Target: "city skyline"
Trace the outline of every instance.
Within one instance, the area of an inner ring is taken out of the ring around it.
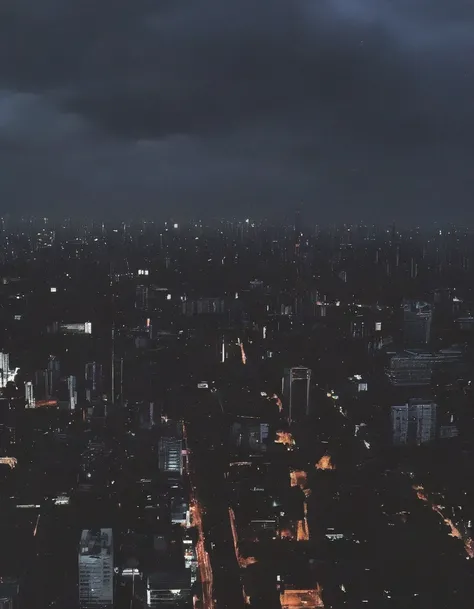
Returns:
[[[17,222],[0,217],[0,503],[2,547],[0,554],[0,606],[10,609],[106,609],[295,609],[398,608],[469,609],[474,588],[474,494],[470,491],[473,474],[474,234],[468,230],[399,230],[397,226],[309,227],[304,213],[295,209],[284,225],[248,221],[205,223],[55,221],[36,217]]]

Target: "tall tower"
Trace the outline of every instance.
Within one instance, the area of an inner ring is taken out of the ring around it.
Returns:
[[[288,417],[289,423],[302,420],[310,414],[310,399],[311,369],[303,367],[286,368],[282,381],[285,404],[288,410]]]
[[[9,358],[9,354],[2,351],[0,354],[0,387],[5,387],[7,383],[9,378],[10,368]]]
[[[70,375],[67,380],[68,384],[69,407],[71,411],[76,408],[77,402],[76,376]]]
[[[85,363],[85,369],[84,378],[86,386],[86,397],[89,401],[103,394],[102,387],[102,365],[97,363],[96,361]]]
[[[51,354],[48,361],[46,373],[46,399],[51,399],[55,394],[57,390],[58,385],[60,378],[60,362],[58,358],[52,355]]]
[[[108,528],[96,530],[82,530],[79,552],[79,609],[112,609],[114,601],[113,586],[114,563],[113,556],[113,544],[112,529]]]
[[[34,408],[35,406],[34,389],[33,382],[29,381],[25,383],[25,399],[27,408]]]

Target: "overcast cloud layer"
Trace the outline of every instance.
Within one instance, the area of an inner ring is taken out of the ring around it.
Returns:
[[[0,209],[64,215],[162,216],[166,215],[279,216],[302,201],[312,221],[372,221],[474,220],[474,3],[465,0],[1,0],[0,11]]]

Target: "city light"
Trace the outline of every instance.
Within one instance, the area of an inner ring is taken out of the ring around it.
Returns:
[[[33,533],[34,538],[37,534],[39,525],[40,517],[42,515],[38,514],[35,525]]]
[[[4,464],[9,466],[11,468],[9,469],[14,469],[16,467],[17,463],[17,459],[13,457],[0,457],[0,464]]]
[[[54,407],[58,405],[58,401],[56,400],[39,400],[35,402],[37,408],[38,407]]]
[[[286,589],[280,596],[280,601],[282,609],[312,609],[323,608],[324,604],[322,600],[322,588],[318,584],[315,589],[301,590]]]
[[[443,512],[443,507],[432,502],[428,494],[422,485],[415,485],[412,487],[416,494],[418,499],[430,505],[433,511],[437,513],[445,524],[449,529],[449,535],[462,541],[466,552],[469,558],[474,558],[474,541],[467,534],[463,535],[450,518],[446,517]]]
[[[294,487],[298,486],[304,490],[306,486],[307,482],[307,473],[302,470],[290,470],[290,486]]]
[[[297,522],[297,541],[309,541],[310,537],[306,514],[307,512],[307,505],[304,501],[304,510],[305,514],[304,519]]]
[[[274,399],[275,400],[278,407],[280,413],[281,413],[283,409],[283,405],[281,400],[277,394],[273,394],[272,399]]]
[[[190,510],[191,514],[191,521],[198,531],[198,540],[196,546],[196,551],[200,574],[203,596],[203,605],[204,609],[214,609],[213,590],[213,575],[208,552],[205,549],[205,541],[202,524],[201,508],[198,502],[194,500],[194,502],[191,506]]]
[[[275,443],[280,444],[282,444],[287,447],[288,451],[293,449],[295,445],[295,441],[291,433],[282,431],[278,431],[277,430],[276,435]]]
[[[241,568],[245,568],[250,565],[257,563],[257,559],[253,556],[249,557],[242,557],[239,550],[238,540],[238,536],[236,528],[235,518],[235,514],[232,508],[229,508],[229,516],[231,528],[233,539],[234,549],[236,557],[238,563]],[[244,599],[246,596],[244,593]]]
[[[294,487],[298,486],[303,492],[306,498],[311,494],[311,490],[307,486],[307,473],[302,470],[290,470],[290,485]],[[298,521],[296,535],[297,541],[309,541],[310,537],[307,519],[307,503],[305,500],[303,504],[304,515],[303,519]]]
[[[321,470],[334,470],[336,469],[335,465],[331,462],[331,456],[327,454],[322,456],[320,460],[315,464],[316,469]]]
[[[190,519],[191,523],[196,529],[198,534],[198,538],[196,546],[196,552],[202,588],[202,609],[214,609],[215,605],[213,595],[213,574],[209,555],[205,548],[205,539],[202,522],[202,509],[194,494],[194,487],[191,482],[191,487],[193,490],[193,495],[191,499],[190,510]],[[187,452],[190,455],[187,445],[187,431],[185,423],[182,424],[183,438]]]
[[[247,358],[244,347],[243,343],[239,338],[238,342],[239,348],[240,346],[241,356],[241,360],[244,365],[247,363]]]

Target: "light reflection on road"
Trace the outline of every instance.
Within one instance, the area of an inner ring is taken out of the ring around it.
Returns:
[[[198,531],[198,541],[196,547],[196,551],[199,569],[203,595],[203,609],[214,609],[213,590],[213,575],[208,552],[205,549],[205,539],[202,524],[202,511],[198,502],[194,498],[191,507],[191,521]]]
[[[190,511],[191,525],[196,527],[198,534],[198,540],[196,546],[196,552],[202,588],[202,609],[214,609],[215,605],[213,597],[213,575],[209,555],[205,548],[205,538],[203,530],[202,517],[202,509],[196,497],[196,489],[190,476],[191,494]],[[186,473],[190,474],[189,460],[190,454],[188,446],[187,431],[184,421],[182,424],[183,438],[187,457],[186,462]]]
[[[465,550],[469,558],[474,558],[474,541],[467,535],[463,535],[459,529],[453,522],[452,519],[446,517],[443,511],[444,510],[443,506],[437,504],[432,501],[427,492],[422,485],[415,485],[411,488],[416,492],[417,498],[426,503],[438,514],[445,524],[450,529],[449,536],[460,539],[464,544]]]

